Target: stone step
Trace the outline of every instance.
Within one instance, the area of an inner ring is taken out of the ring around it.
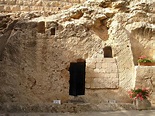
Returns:
[[[59,112],[70,112],[74,113],[79,112],[98,111],[110,111],[127,110],[134,110],[135,108],[136,107],[132,104],[126,103],[115,104],[117,103],[113,104],[107,103],[103,103],[99,105],[92,104],[88,103],[64,103],[62,104],[42,104],[30,105],[26,104],[22,105],[16,104],[0,104],[0,112],[18,112],[16,113],[21,112],[52,112],[50,113]]]

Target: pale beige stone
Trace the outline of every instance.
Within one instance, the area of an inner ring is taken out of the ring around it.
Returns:
[[[73,3],[77,3],[79,1],[66,1],[62,2],[54,1],[50,1],[51,3],[44,2],[37,6],[35,6],[36,0],[29,1],[25,0],[21,3],[17,0],[21,4],[20,8],[16,5],[12,5],[11,1],[5,1],[5,5],[9,4],[10,8],[14,8],[13,12],[6,16],[1,15],[0,25],[1,23],[0,32],[0,37],[6,35],[6,30],[12,20],[18,18],[18,22],[13,29],[10,36],[6,38],[8,41],[2,45],[0,50],[3,57],[0,63],[0,94],[0,103],[13,104],[19,103],[33,105],[40,103],[41,104],[48,104],[52,101],[58,99],[62,100],[62,103],[66,102],[70,99],[69,92],[69,78],[70,80],[69,68],[71,62],[77,62],[77,59],[84,59],[86,62],[86,93],[84,97],[86,100],[93,104],[101,103],[106,101],[109,99],[116,99],[120,102],[132,102],[127,95],[127,90],[138,86],[141,87],[150,87],[153,92],[154,90],[154,79],[155,71],[154,67],[145,67],[137,66],[137,60],[140,55],[148,55],[149,58],[153,58],[154,50],[154,28],[153,13],[151,9],[152,5],[152,1],[146,2],[146,6],[139,0],[127,1],[124,5],[127,9],[122,10],[118,3],[118,8],[112,6],[113,2],[110,0],[91,0],[79,5],[74,6]],[[112,58],[104,58],[103,48],[109,45],[112,49]],[[57,9],[61,6],[65,8],[65,4],[72,6],[69,10]],[[28,9],[26,8],[31,5],[29,13],[22,13],[21,10]],[[50,35],[53,27],[55,28],[55,35]],[[42,21],[46,23],[40,27],[37,24]],[[38,33],[38,29],[41,30],[43,29],[43,33]],[[1,9],[5,13],[3,5]],[[16,11],[20,11],[20,13],[16,13]],[[154,102],[154,99],[149,98]]]
[[[28,6],[21,6],[21,11],[30,11],[30,7]]]
[[[0,11],[3,12],[4,10],[4,6],[0,5]]]
[[[12,11],[11,10],[10,6],[4,6],[4,10],[8,12]]]
[[[119,8],[123,7],[125,5],[125,1],[121,0],[119,1],[117,1],[112,3],[112,7]]]
[[[96,78],[94,78],[91,84],[91,88],[118,88],[118,78],[117,74],[106,74],[102,75],[100,77]]]
[[[20,6],[16,5],[14,5],[13,7],[12,5],[11,11],[20,11]]]

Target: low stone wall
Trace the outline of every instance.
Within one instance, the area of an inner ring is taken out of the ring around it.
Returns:
[[[0,12],[10,12],[25,11],[55,11],[55,12],[63,9],[67,9],[71,7],[74,4],[81,3],[85,1],[86,0],[60,0],[62,1],[56,0],[52,0],[54,1],[48,0],[0,0]]]
[[[136,82],[135,87],[145,88],[143,87],[149,88],[151,89],[151,93],[152,93],[150,97],[152,103],[154,104],[155,102],[155,66],[139,66],[135,67],[136,69]]]

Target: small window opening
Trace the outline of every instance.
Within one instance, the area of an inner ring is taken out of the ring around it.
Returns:
[[[55,35],[55,28],[51,28],[51,35]]]
[[[4,60],[3,59],[2,55],[0,53],[0,61]]]
[[[0,61],[3,61],[3,51],[0,51]],[[4,49],[3,48],[3,50],[4,50]]]
[[[112,58],[112,48],[110,46],[106,46],[108,47],[103,48],[104,53],[104,57],[107,58]]]
[[[43,21],[39,22],[37,27],[38,31],[38,33],[45,33],[45,23],[46,22]]]

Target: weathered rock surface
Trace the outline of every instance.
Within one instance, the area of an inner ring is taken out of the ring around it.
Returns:
[[[82,98],[87,102],[101,105],[101,103],[109,101],[123,102],[127,103],[131,102],[127,94],[127,91],[135,86],[136,74],[135,65],[137,65],[137,60],[140,55],[146,55],[150,58],[154,59],[155,49],[155,27],[153,18],[154,16],[154,12],[153,1],[133,0],[134,1],[126,0],[127,1],[119,0],[88,0],[82,4],[74,6],[67,10],[63,10],[58,13],[53,15],[48,12],[13,13],[9,15],[13,16],[8,20],[7,16],[3,16],[4,24],[0,26],[1,33],[1,37],[7,34],[3,31],[7,27],[4,22],[9,22],[9,20],[14,20],[14,17],[19,20],[15,25],[3,52],[3,58],[0,62],[0,103],[5,104],[28,104],[29,106],[37,104],[50,104],[54,100],[58,99],[65,103],[70,99],[69,92],[69,84],[70,74],[68,70],[71,62],[77,62],[78,59],[84,59],[86,62],[86,93]],[[103,49],[107,47],[111,48],[111,54],[110,58],[105,56],[110,55]],[[37,4],[38,6],[42,4],[40,0]]]

